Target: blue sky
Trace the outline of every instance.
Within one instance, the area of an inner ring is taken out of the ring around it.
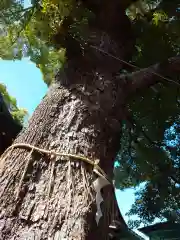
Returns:
[[[24,6],[27,7],[31,5],[31,0],[24,0]]]
[[[17,101],[18,107],[22,107],[27,109],[30,115],[31,115],[42,98],[45,94],[47,90],[47,85],[43,82],[41,73],[40,72],[35,66],[35,64],[34,64],[27,59],[25,59],[21,61],[6,61],[0,60],[0,82],[5,84],[10,95],[11,95],[17,99]]]

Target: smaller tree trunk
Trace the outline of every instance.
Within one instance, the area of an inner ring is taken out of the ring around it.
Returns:
[[[0,155],[11,145],[13,141],[21,130],[22,128],[22,126],[17,123],[13,118],[10,113],[4,101],[2,94],[0,92]]]

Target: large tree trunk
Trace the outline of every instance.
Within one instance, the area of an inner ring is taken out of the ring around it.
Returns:
[[[0,190],[0,229],[1,239],[96,239],[108,239],[108,226],[114,220],[118,220],[125,226],[117,206],[112,185],[108,185],[102,189],[103,202],[101,208],[103,215],[96,223],[96,213],[97,209],[96,200],[96,192],[93,188],[93,181],[98,177],[92,170],[92,166],[77,160],[60,157],[53,157],[34,152],[30,155],[30,149],[15,148],[8,152],[6,158],[1,165]],[[121,132],[121,122],[123,115],[126,95],[125,82],[119,82],[115,75],[122,67],[119,62],[93,48],[89,48],[83,57],[79,57],[69,60],[66,67],[49,89],[48,93],[37,108],[32,117],[27,128],[23,130],[14,143],[27,143],[42,148],[67,153],[82,155],[93,160],[100,159],[99,165],[112,180],[114,160],[118,151]],[[120,25],[117,27],[117,19],[113,20],[116,24],[115,28],[119,27],[118,34],[110,30],[112,26],[109,18],[107,28],[103,29],[101,20],[98,27],[93,29],[89,38],[89,43],[123,59],[131,53],[130,24],[123,12],[120,16]],[[103,15],[110,13],[110,9],[107,8]],[[111,18],[116,7],[112,11],[112,15],[106,16]]]
[[[51,192],[48,194],[53,164],[50,158],[36,154],[33,154],[24,178],[17,200],[16,199],[19,184],[27,162],[28,150],[14,149],[10,156],[5,160],[5,164],[1,176],[0,206],[1,212],[1,228],[2,239],[10,239],[14,236],[18,239],[26,239],[25,235],[36,236],[34,239],[46,239],[51,236],[52,238],[56,236],[63,230],[67,239],[100,239],[107,239],[107,234],[108,226],[115,216],[113,214],[119,215],[116,206],[114,209],[114,198],[112,186],[107,186],[104,190],[104,200],[105,206],[101,206],[102,208],[103,216],[98,225],[95,221],[96,205],[95,198],[96,194],[91,188],[92,182],[95,178],[92,173],[91,168],[80,162],[77,167],[71,166],[69,162],[61,162],[57,156],[54,171]],[[108,79],[109,83],[102,92],[95,87],[91,86],[94,93],[94,99],[100,98],[101,102],[91,101],[88,96],[84,95],[90,91],[77,92],[77,89],[66,90],[57,83],[52,85],[48,93],[36,110],[29,124],[28,128],[24,130],[16,141],[16,143],[29,143],[35,146],[47,149],[55,150],[67,153],[80,154],[91,159],[100,159],[100,167],[112,178],[113,164],[119,145],[119,138],[121,127],[120,121],[122,114],[121,109],[111,108],[115,102],[112,94],[113,79]],[[88,178],[89,186],[85,187],[84,182],[84,174]],[[92,199],[86,188],[91,189]],[[93,98],[93,93],[89,96]],[[69,236],[67,229],[69,229]]]
[[[67,239],[100,239],[107,239],[107,234],[108,226],[114,217],[118,220],[118,212],[114,197],[112,186],[107,186],[104,190],[103,194],[104,198],[104,206],[102,206],[103,215],[98,225],[95,221],[96,205],[96,193],[92,189],[92,183],[96,176],[92,172],[91,167],[87,166],[81,162],[77,165],[73,166],[68,162],[62,162],[59,156],[56,160],[52,177],[51,174],[53,167],[53,161],[49,158],[37,154],[33,154],[21,186],[17,199],[16,199],[21,177],[24,171],[27,161],[28,149],[14,149],[5,161],[0,181],[1,190],[0,203],[1,216],[0,217],[2,239],[19,239],[25,239],[29,236],[33,239],[57,239],[63,239],[63,237]],[[111,97],[111,84],[106,86],[106,91],[101,92],[101,105],[89,102],[84,93],[77,93],[73,90],[70,91],[63,88],[58,84],[53,84],[48,93],[36,110],[29,124],[28,128],[24,130],[16,141],[16,143],[28,143],[46,149],[51,149],[67,153],[80,154],[91,159],[100,159],[100,166],[111,178],[113,169],[113,164],[119,145],[119,138],[121,127],[120,119],[122,114],[120,110],[115,109],[112,112],[112,105],[114,101]],[[85,186],[84,181],[84,174],[88,180],[89,186]],[[52,178],[51,191],[48,195],[50,180]],[[58,238],[59,234],[65,231],[65,236]],[[91,196],[88,190],[89,187],[91,191]],[[93,91],[100,91],[94,88]]]
[[[172,58],[163,64],[157,64],[147,69],[128,75],[128,80],[122,75],[119,79],[116,74],[122,67],[117,59],[124,59],[131,55],[133,45],[130,21],[119,6],[121,1],[117,0],[107,1],[103,0],[104,6],[97,15],[96,21],[92,26],[89,37],[89,47],[84,51],[83,56],[74,56],[68,53],[70,58],[64,71],[60,73],[55,82],[50,88],[48,93],[37,108],[30,121],[28,128],[23,130],[14,143],[25,143],[41,148],[66,153],[82,155],[93,160],[99,159],[99,165],[103,169],[110,179],[112,179],[114,160],[118,151],[121,132],[121,122],[124,117],[127,97],[142,89],[147,88],[161,80],[160,73],[168,77],[172,73],[179,73],[180,57]],[[1,158],[0,167],[0,239],[14,239],[18,240],[31,239],[37,240],[42,239],[64,239],[73,240],[108,239],[108,228],[113,220],[118,220],[125,226],[117,206],[112,185],[105,186],[102,190],[103,201],[101,205],[102,217],[96,223],[97,202],[99,194],[93,189],[93,182],[100,178],[95,173],[90,165],[72,158],[49,155],[30,150],[28,147],[24,148],[17,147],[10,150]],[[166,82],[171,80],[163,78]]]

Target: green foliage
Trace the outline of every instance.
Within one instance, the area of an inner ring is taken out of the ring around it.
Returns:
[[[0,93],[1,93],[6,104],[8,109],[13,117],[18,123],[22,124],[24,123],[24,119],[27,115],[28,114],[27,110],[26,110],[23,108],[18,108],[17,105],[16,99],[8,94],[7,90],[5,85],[1,84],[0,85]]]
[[[176,221],[180,220],[179,216],[177,212],[180,207],[179,203],[180,187],[180,161],[179,154],[180,136],[178,132],[179,127],[176,127],[176,132],[172,130],[172,126],[175,122],[179,124],[180,100],[179,88],[175,85],[162,81],[162,83],[154,86],[140,96],[131,100],[128,107],[129,115],[125,120],[121,142],[121,148],[117,157],[119,163],[115,169],[115,177],[116,187],[121,189],[139,186],[140,182],[146,185],[140,189],[136,188],[136,201],[128,214],[129,216],[136,215],[141,219],[129,222],[132,227],[138,227],[142,222],[146,225],[153,222],[155,218],[166,219]],[[179,2],[164,0],[157,4],[153,0],[149,1],[145,0],[143,15],[135,9],[130,9],[128,13],[133,21],[133,25],[136,36],[136,51],[133,57],[133,63],[140,67],[146,67],[157,62],[163,62],[168,58],[174,56],[179,55],[180,31],[180,16],[177,9]],[[166,136],[169,140],[164,140],[167,129],[170,129],[168,137]],[[179,79],[179,76],[169,76],[170,78]],[[170,140],[173,136],[176,140]],[[174,143],[170,145],[168,141]]]
[[[153,14],[152,22],[157,26],[161,23],[159,22],[163,22],[168,21],[168,17],[166,13],[162,11],[155,11]]]
[[[0,15],[0,30],[2,33],[0,36],[0,58],[8,60],[13,59],[20,59],[23,57],[29,57],[42,72],[45,82],[49,85],[51,82],[56,71],[64,64],[66,59],[65,56],[66,52],[64,47],[64,41],[68,34],[71,38],[83,43],[84,41],[85,25],[87,28],[87,19],[89,16],[89,11],[83,9],[73,0],[49,0],[37,1],[39,0],[32,1],[32,6],[25,9],[23,7],[23,2],[10,0],[5,4],[0,4],[0,10],[3,12]],[[69,21],[70,18],[70,22],[67,26],[63,23]],[[60,36],[54,42],[54,40],[57,34]]]
[[[122,148],[118,155],[119,163],[115,170],[116,182],[116,187],[123,189],[129,187],[137,186],[141,183],[145,183],[145,187],[141,187],[141,189],[136,189],[136,200],[127,216],[136,215],[142,220],[132,221],[132,219],[129,223],[131,227],[137,227],[142,223],[146,224],[148,223],[152,223],[156,217],[173,221],[179,221],[180,217],[177,213],[180,207],[179,201],[180,193],[180,143],[180,128],[179,119],[173,118],[177,120],[177,124],[173,124],[159,139],[155,136],[156,130],[155,126],[151,126],[145,125],[144,133],[138,124],[134,130],[129,127],[128,123],[124,124],[122,143]],[[153,133],[150,138],[150,132]],[[129,130],[129,135],[126,134]]]
[[[0,37],[0,57],[7,60],[16,59],[20,59],[23,57],[28,57],[41,69],[46,82],[49,84],[55,69],[59,69],[64,60],[64,52],[54,49],[52,45],[49,49],[47,44],[51,36],[56,30],[61,19],[59,19],[62,12],[64,17],[67,13],[66,8],[61,6],[57,7],[56,1],[43,1],[41,7],[38,1],[34,1],[34,5],[26,9],[23,8],[22,2],[14,1],[10,1],[7,9],[7,5],[1,4],[0,6],[0,10],[2,10],[2,14],[0,15],[1,31],[2,33]],[[55,15],[55,19],[51,17],[51,13]],[[47,12],[47,7],[50,9]]]

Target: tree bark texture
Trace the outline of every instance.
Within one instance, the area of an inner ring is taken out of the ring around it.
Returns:
[[[17,200],[16,199],[17,190],[27,161],[28,150],[14,149],[6,160],[1,176],[0,183],[1,188],[0,207],[1,239],[8,239],[100,239],[107,239],[107,229],[112,219],[114,200],[113,190],[111,186],[104,188],[104,205],[102,208],[103,215],[97,227],[95,220],[96,207],[95,200],[95,193],[90,186],[92,199],[88,196],[87,186],[83,186],[83,175],[87,175],[89,185],[94,180],[96,176],[92,175],[91,167],[79,162],[61,162],[61,158],[56,158],[55,162],[44,156],[37,154],[33,154],[23,181]],[[16,141],[16,143],[29,143],[42,148],[60,151],[67,153],[80,154],[88,157],[92,159],[100,159],[100,165],[109,176],[112,177],[113,165],[114,159],[118,150],[121,125],[122,112],[116,109],[116,92],[112,93],[114,87],[112,81],[109,76],[103,84],[98,83],[102,89],[98,90],[92,76],[90,76],[92,80],[92,85],[85,90],[83,85],[78,88],[68,90],[62,87],[57,83],[52,85],[48,93],[36,110],[29,124],[28,128],[23,131]],[[50,179],[53,178],[50,194],[48,195]],[[116,216],[118,210],[116,205]],[[94,78],[101,78],[95,75]],[[114,111],[112,107],[114,104]],[[55,164],[54,168],[51,166]]]
[[[92,186],[94,181],[97,177],[93,172],[91,166],[79,161],[63,157],[53,157],[34,152],[29,156],[30,150],[17,148],[9,152],[3,164],[1,159],[0,192],[0,239],[14,240],[27,239],[38,240],[42,239],[55,240],[75,240],[109,239],[108,234],[108,228],[113,220],[119,220],[122,225],[126,225],[123,220],[117,206],[112,185],[108,185],[102,189],[103,202],[100,204],[103,215],[97,225],[95,218],[97,209],[96,200],[96,193]],[[124,117],[127,95],[133,93],[143,85],[142,76],[140,79],[142,83],[138,83],[135,73],[135,80],[127,84],[126,79],[117,77],[117,72],[124,67],[119,61],[110,57],[94,48],[88,48],[82,56],[75,56],[68,60],[65,68],[56,76],[56,80],[51,86],[47,94],[35,111],[26,129],[25,127],[14,143],[27,143],[41,148],[74,154],[79,154],[94,160],[100,159],[99,165],[106,173],[112,180],[114,160],[118,151],[121,133],[121,122]],[[118,12],[120,1],[113,0],[114,7],[110,6],[111,1],[105,1],[106,5],[98,15],[96,25],[92,25],[88,40],[89,46],[95,46],[121,59],[127,58],[132,54],[133,42],[130,22],[122,9]],[[149,81],[148,87],[153,82]]]
[[[103,201],[100,206],[103,214],[98,224],[95,219],[97,209],[96,200],[96,193],[93,187],[93,182],[97,177],[92,171],[92,167],[84,163],[67,159],[69,161],[62,161],[62,157],[51,158],[34,152],[30,155],[28,149],[13,149],[3,163],[1,161],[0,192],[0,229],[1,239],[64,239],[73,240],[108,239],[108,228],[113,220],[118,220],[125,225],[118,209],[112,184],[102,188]],[[115,74],[123,67],[114,60],[92,48],[87,48],[83,55],[71,56],[63,72],[56,77],[56,81],[50,88],[47,94],[35,111],[27,127],[22,132],[14,143],[28,143],[41,148],[74,154],[80,154],[93,160],[99,159],[101,168],[105,171],[109,178],[112,178],[114,160],[119,148],[124,102],[124,82],[119,83],[119,79],[116,79]],[[122,9],[118,23],[116,18],[119,13],[116,7],[117,1],[114,1],[115,6],[112,8],[106,3],[97,15],[97,23],[90,28],[88,44],[101,48],[124,59],[130,52],[131,39],[129,33],[131,32],[129,20]],[[109,19],[107,27],[104,23],[106,13]]]

